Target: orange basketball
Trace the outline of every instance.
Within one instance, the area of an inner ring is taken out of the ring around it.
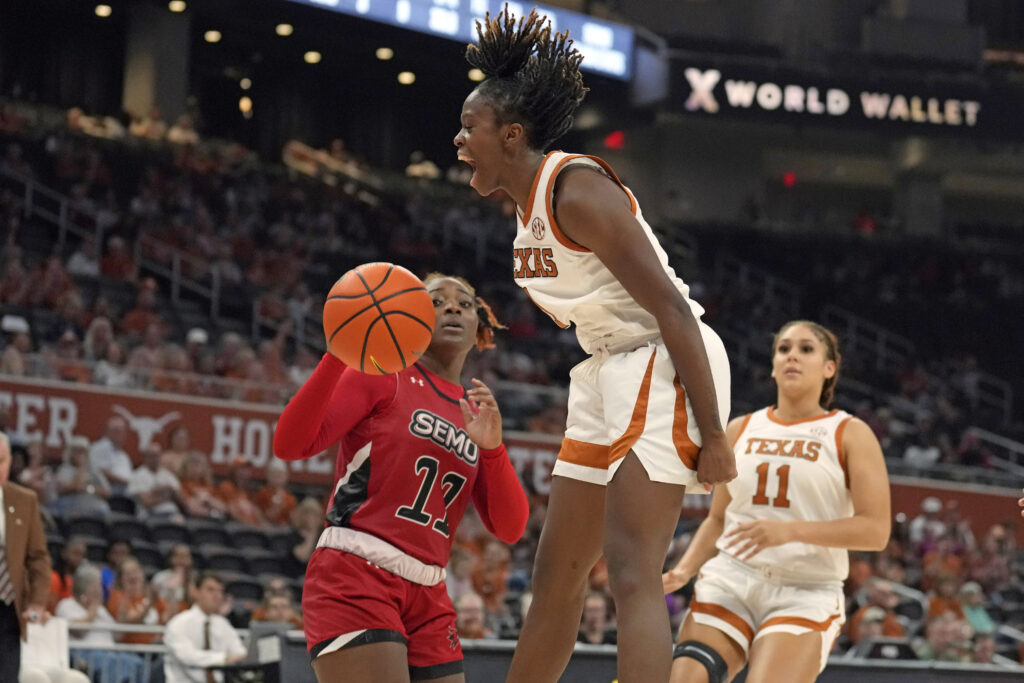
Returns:
[[[336,282],[328,294],[323,311],[323,324],[329,350],[350,367],[374,375],[395,373],[413,364],[429,346],[433,333],[435,318],[432,300],[421,280],[405,268],[391,263],[377,262],[361,265],[349,271]]]

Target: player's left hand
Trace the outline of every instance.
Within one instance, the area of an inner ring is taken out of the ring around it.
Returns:
[[[1024,508],[1024,498],[1020,498],[1022,499],[1019,499],[1018,504],[1021,508]],[[1022,509],[1021,512],[1021,516],[1024,517],[1024,509]]]
[[[762,519],[749,522],[740,523],[725,535],[728,540],[724,549],[739,560],[749,560],[766,548],[782,545],[792,540],[789,536],[790,525],[786,522],[775,520]]]
[[[488,450],[499,447],[502,442],[502,424],[500,411],[496,400],[490,389],[481,381],[475,378],[471,381],[474,387],[467,391],[467,397],[459,400],[460,405],[466,426],[466,431],[470,439],[481,449]]]

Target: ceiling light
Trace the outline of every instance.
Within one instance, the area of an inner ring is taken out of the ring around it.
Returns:
[[[416,77],[414,73],[410,71],[404,71],[398,74],[397,79],[399,83],[405,85],[409,85],[415,82]]]
[[[168,7],[171,12],[178,13],[184,12],[187,6],[185,0],[171,0],[168,5]]]
[[[393,50],[389,47],[378,47],[375,53],[377,58],[382,61],[386,61],[391,59],[394,55]]]
[[[239,110],[243,115],[247,115],[251,114],[253,107],[253,103],[252,99],[248,96],[244,96],[240,98],[238,105]]]
[[[205,41],[211,43],[216,43],[221,40],[222,36],[221,32],[216,30],[209,30],[205,32],[204,37]]]
[[[252,82],[250,78],[246,77],[239,81],[240,88],[243,90],[249,90],[252,86]]]
[[[285,23],[281,23],[276,26],[275,31],[278,36],[286,37],[292,35],[294,29],[292,25]]]
[[[95,7],[95,12],[96,16],[103,18],[109,17],[112,13],[112,9],[110,5],[100,4]]]
[[[485,75],[481,69],[477,68],[472,68],[468,73],[468,78],[472,81],[478,82],[484,80]]]
[[[316,64],[321,62],[322,56],[320,52],[314,51],[307,51],[304,55],[304,61],[309,64]]]

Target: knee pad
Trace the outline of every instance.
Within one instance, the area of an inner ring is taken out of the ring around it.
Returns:
[[[674,646],[673,658],[688,657],[697,661],[705,667],[708,673],[709,683],[725,683],[728,679],[728,668],[726,662],[716,650],[701,641],[689,640]]]

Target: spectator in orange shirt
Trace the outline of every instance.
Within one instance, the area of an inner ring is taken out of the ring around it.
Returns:
[[[266,520],[259,505],[250,498],[250,484],[252,480],[252,474],[251,467],[244,457],[238,456],[232,463],[230,467],[230,478],[222,482],[218,487],[216,491],[217,496],[226,504],[229,515],[238,522],[253,525],[263,525]]]
[[[882,634],[887,637],[905,637],[905,632],[902,626],[891,610],[900,602],[889,582],[877,577],[873,577],[866,582],[866,588],[868,600],[866,604],[857,611],[850,620],[848,626],[848,632],[852,643],[857,643],[861,638],[860,625],[869,609],[876,607],[886,611],[882,624]]]
[[[109,612],[119,624],[163,625],[173,615],[166,601],[156,595],[155,591],[149,586],[139,562],[134,557],[127,557],[121,564],[117,571],[116,587],[112,589],[106,605]],[[152,644],[157,638],[159,634],[147,633],[125,633],[121,639],[123,643],[136,644]]]
[[[212,481],[212,476],[206,456],[196,451],[192,451],[186,455],[182,463],[179,479],[181,484],[180,495],[186,512],[189,516],[204,518],[224,519],[227,514],[227,506],[216,494]]]
[[[136,279],[138,272],[137,264],[135,264],[123,238],[115,235],[108,240],[107,247],[107,253],[102,257],[100,268],[102,276],[113,279],[130,281]]]
[[[149,325],[156,324],[166,329],[166,322],[157,309],[156,290],[156,282],[151,278],[146,278],[140,285],[137,295],[135,307],[126,313],[121,321],[121,328],[125,333],[141,337]]]
[[[264,589],[261,605],[253,611],[250,620],[254,622],[258,621],[288,623],[297,629],[302,629],[304,625],[303,617],[295,609],[292,603],[292,596],[291,591],[284,579],[280,577],[276,577],[269,580]]]
[[[285,525],[289,524],[292,511],[296,505],[296,498],[285,488],[288,481],[288,471],[285,462],[275,458],[270,461],[266,468],[267,484],[255,496],[255,503],[263,513],[268,523],[276,525]]]
[[[939,616],[947,612],[951,612],[961,619],[965,618],[962,604],[957,595],[960,583],[958,579],[951,575],[945,574],[939,576],[936,581],[935,592],[930,598],[928,615],[929,619]]]
[[[75,572],[86,560],[87,545],[84,539],[77,537],[72,537],[65,544],[51,572],[50,595],[48,606],[48,612],[53,613],[58,602],[73,595],[73,579]]]

